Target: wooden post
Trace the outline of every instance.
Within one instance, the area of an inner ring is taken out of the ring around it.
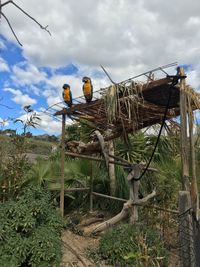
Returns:
[[[136,165],[129,175],[128,174],[127,180],[129,181],[130,189],[130,201],[134,202],[132,203],[137,203],[138,201],[139,189],[140,181],[134,180],[135,177],[136,179],[140,177],[142,168],[141,165]],[[133,205],[130,210],[131,210],[130,221],[131,224],[133,224],[138,221],[138,205]]]
[[[194,250],[193,231],[192,220],[190,212],[191,204],[190,196],[190,192],[188,191],[180,191],[179,194],[179,230],[180,250],[180,256],[181,266],[184,267],[195,267],[195,257]]]
[[[116,181],[115,168],[115,164],[110,163],[110,162],[112,158],[113,157],[109,157],[111,156],[109,155],[114,156],[114,142],[115,141],[111,140],[109,141],[108,142],[109,158],[109,162],[108,167],[110,183],[110,190],[111,196],[114,196],[116,191]]]
[[[60,208],[61,216],[64,217],[64,172],[65,156],[65,114],[63,114],[62,117],[62,128],[61,145],[61,178],[60,183],[61,181],[60,199]]]
[[[93,164],[91,160],[91,167],[90,182],[90,213],[94,212],[93,211]]]
[[[190,149],[190,153],[191,161],[190,159],[191,165],[191,202],[193,210],[197,220],[198,220],[199,200],[198,190],[197,183],[196,171],[195,152],[194,142],[193,127],[193,114],[192,105],[190,97],[188,97],[188,112],[189,130]]]
[[[188,150],[187,128],[187,104],[185,90],[186,85],[185,82],[185,73],[183,68],[181,67],[179,71],[179,75],[183,77],[180,80],[180,126],[181,132],[180,137],[181,145],[181,149],[182,169],[182,189],[188,191],[190,186],[189,185],[189,173]]]

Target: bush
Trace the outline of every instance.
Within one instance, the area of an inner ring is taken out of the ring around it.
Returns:
[[[28,188],[20,194],[16,201],[8,201],[0,205],[0,211],[1,215],[0,220],[0,267],[15,267],[19,266],[46,267],[54,265],[59,265],[61,258],[61,243],[60,236],[62,225],[63,225],[62,220],[52,205],[51,205],[49,193],[42,189],[41,188]]]
[[[125,224],[113,229],[107,231],[103,236],[100,241],[98,252],[97,251],[98,255],[108,263],[114,265],[118,263],[120,267],[131,266],[135,266],[139,267],[146,266],[167,266],[167,252],[162,241],[160,240],[159,236],[156,232],[149,228],[141,229],[137,226]]]

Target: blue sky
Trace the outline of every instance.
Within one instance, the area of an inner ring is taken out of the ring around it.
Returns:
[[[101,63],[109,71],[114,81],[120,81],[159,66],[177,61],[179,65],[185,65],[188,77],[187,82],[198,90],[200,85],[200,45],[200,2],[196,0],[191,3],[185,0],[162,1],[156,0],[147,1],[141,0],[86,0],[78,1],[48,0],[40,1],[14,0],[17,4],[34,17],[44,26],[49,25],[48,29],[51,31],[51,36],[9,3],[1,9],[9,19],[23,47],[19,46],[12,34],[5,20],[1,18],[0,51],[0,69],[1,103],[13,109],[8,109],[2,105],[0,109],[0,122],[6,121],[9,117],[14,118],[19,117],[25,120],[23,106],[30,104],[41,117],[41,124],[33,133],[38,134],[43,133],[60,134],[60,122],[43,112],[48,107],[62,100],[62,86],[65,82],[71,85],[73,98],[82,94],[82,86],[81,77],[86,76],[91,76],[95,91],[110,84],[100,68]],[[10,121],[4,124],[4,128],[17,128],[20,133],[20,125],[14,125]],[[170,8],[175,5],[179,8]]]
[[[62,102],[62,86],[64,80],[68,81],[68,79],[72,80],[72,83],[77,84],[79,83],[79,88],[74,92],[73,97],[76,97],[82,94],[81,89],[81,78],[79,74],[79,68],[75,64],[70,63],[65,66],[55,67],[42,66],[38,67],[33,64],[23,56],[23,48],[19,47],[16,43],[9,41],[2,35],[0,35],[0,42],[1,46],[0,53],[0,72],[1,100],[2,105],[0,110],[1,126],[2,129],[10,128],[15,129],[20,133],[21,133],[23,126],[21,123],[14,123],[13,121],[18,118],[27,119],[23,107],[30,104],[32,108],[41,118],[41,127],[33,128],[28,129],[34,134],[41,134],[45,133],[54,134],[59,134],[61,122],[54,118],[49,113],[53,114],[55,110],[51,109],[46,113],[46,109],[55,104]],[[97,72],[93,73],[94,77],[102,76],[103,75]],[[54,109],[64,106],[63,102],[57,107]],[[56,80],[55,85],[53,84],[53,80]]]
[[[51,78],[54,74],[59,75],[76,75],[78,69],[72,64],[58,68],[53,69],[46,67],[36,68],[35,66],[31,66],[27,59],[25,59],[22,53],[22,49],[14,43],[7,40],[0,34],[0,41],[3,46],[0,51],[0,57],[2,61],[1,66],[2,64],[1,70],[0,85],[3,90],[1,90],[1,104],[6,105],[1,107],[0,112],[0,116],[2,120],[7,120],[9,116],[9,125],[7,125],[7,128],[16,128],[20,132],[23,125],[17,124],[13,124],[11,119],[15,119],[19,117],[23,116],[24,112],[23,107],[26,105],[31,105],[34,110],[38,111],[42,108],[48,108],[47,98],[43,94],[47,88],[46,80]],[[36,134],[40,134],[44,132],[41,128],[36,130],[32,129],[30,130]],[[39,76],[42,72],[41,77],[34,79],[34,74]],[[52,134],[57,134],[58,132],[56,128],[56,132],[52,131]]]

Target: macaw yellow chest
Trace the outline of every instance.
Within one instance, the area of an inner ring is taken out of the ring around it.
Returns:
[[[83,91],[84,95],[88,95],[91,94],[91,83],[84,83],[83,87]]]
[[[70,90],[64,90],[63,95],[64,100],[66,101],[70,101],[71,98],[70,94]]]

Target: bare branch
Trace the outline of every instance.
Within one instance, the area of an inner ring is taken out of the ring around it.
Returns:
[[[4,14],[2,11],[0,14],[4,17],[8,24],[15,38],[20,46],[23,46],[20,42],[12,27],[8,19]]]
[[[31,19],[37,24],[41,27],[40,28],[48,32],[49,34],[50,35],[51,35],[50,31],[46,28],[48,28],[48,25],[46,26],[45,27],[40,24],[36,19],[31,16],[19,6],[15,3],[12,1],[9,2],[11,3],[16,7],[27,16]]]
[[[19,40],[8,19],[2,11],[2,7],[8,4],[12,4],[27,16],[37,24],[41,27],[40,28],[44,30],[49,33],[50,36],[51,34],[51,32],[46,28],[48,28],[48,24],[47,26],[43,26],[34,18],[25,11],[13,1],[12,0],[8,0],[10,1],[7,1],[2,4],[0,0],[0,17],[1,19],[1,15],[5,18],[15,38],[20,46],[23,46]]]
[[[152,192],[152,193],[149,194],[145,197],[136,201],[134,204],[136,204],[141,205],[146,203],[149,199],[153,198],[156,194],[155,188]]]
[[[5,107],[9,109],[14,109],[12,108],[7,105],[0,103],[0,106],[1,106]],[[4,99],[3,98],[3,97],[0,98],[0,102]]]
[[[4,3],[0,5],[0,9],[4,6],[12,2],[12,0],[8,0],[10,1],[7,1]]]

